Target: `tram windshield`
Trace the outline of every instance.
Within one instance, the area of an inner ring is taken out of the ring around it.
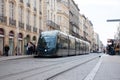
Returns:
[[[46,48],[53,48],[55,45],[55,37],[51,36],[45,36],[40,38],[38,43],[39,47]]]
[[[48,48],[53,48],[55,45],[55,37],[47,36],[45,37],[44,37],[47,49]]]

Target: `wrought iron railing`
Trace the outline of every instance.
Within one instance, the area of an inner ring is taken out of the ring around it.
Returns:
[[[25,29],[24,28],[24,23],[20,22],[19,23],[19,28]]]
[[[47,20],[47,25],[52,27],[57,30],[60,30],[60,26],[54,22],[50,20]]]
[[[31,26],[27,24],[26,25],[26,29],[27,31],[31,31]]]
[[[21,3],[23,3],[23,0],[20,0]]]
[[[6,23],[7,21],[7,17],[3,16],[0,16],[0,22],[2,23]]]
[[[27,7],[30,7],[30,3],[27,3]]]
[[[16,20],[15,20],[11,18],[9,18],[9,25],[16,26]]]
[[[33,32],[36,32],[37,34],[37,28],[35,27],[33,27]]]

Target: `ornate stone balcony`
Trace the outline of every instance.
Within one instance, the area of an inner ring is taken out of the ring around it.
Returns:
[[[31,31],[31,26],[27,24],[26,25],[26,29],[27,31]]]
[[[33,27],[33,32],[36,32],[37,34],[37,28],[35,27]]]
[[[11,18],[9,18],[9,25],[14,26],[16,26],[16,20],[15,20]]]
[[[7,23],[7,17],[3,16],[0,16],[0,23]]]
[[[23,0],[20,0],[21,3],[23,3]]]
[[[24,23],[20,22],[19,23],[19,28],[24,29]]]
[[[52,27],[53,28],[57,30],[60,30],[60,26],[54,22],[50,20],[47,20],[47,25]]]
[[[34,10],[36,13],[37,10],[34,6]]]
[[[69,3],[63,0],[57,0],[57,2],[59,2],[63,4],[67,7],[69,7]]]
[[[27,7],[30,7],[30,3],[27,3]]]

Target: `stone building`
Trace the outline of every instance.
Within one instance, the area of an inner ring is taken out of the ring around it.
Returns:
[[[79,32],[79,11],[80,11],[78,7],[74,1],[75,0],[69,0],[69,34],[70,34],[74,36],[79,38],[80,37]]]
[[[43,25],[44,25],[43,23],[44,19],[42,13],[43,15],[43,8],[44,0],[0,0],[0,49],[2,56],[3,54],[4,49],[3,49],[6,44],[10,46],[9,55],[13,55],[17,54],[15,52],[15,48],[17,47],[19,51],[18,52],[20,55],[25,54],[26,46],[27,42],[31,42],[30,41],[34,43],[35,45],[37,42],[37,41],[39,34],[42,30],[40,29],[43,29]]]
[[[39,35],[42,31],[55,30],[59,30],[66,33],[79,38],[86,40],[91,43],[92,43],[93,39],[92,38],[94,32],[92,26],[93,26],[89,20],[83,15],[82,16],[79,12],[80,10],[74,1],[75,0],[0,0],[0,55],[3,55],[4,51],[4,47],[6,44],[10,46],[10,47],[9,55],[14,55],[16,54],[15,50],[17,46],[17,51],[19,54],[20,55],[26,54],[26,44],[31,41],[32,42],[36,45],[38,40]]]
[[[46,0],[46,10],[45,8],[46,12],[46,18],[47,16],[46,21],[46,30],[60,30],[60,27],[57,23],[57,0]]]
[[[69,34],[69,4],[68,0],[57,0],[57,20],[59,27],[60,25],[60,30],[68,34]]]

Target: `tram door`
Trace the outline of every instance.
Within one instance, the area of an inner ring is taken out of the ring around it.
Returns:
[[[13,51],[14,47],[13,45],[14,43],[13,42],[13,38],[9,38],[9,46],[10,48],[8,56],[9,55],[13,55]]]

